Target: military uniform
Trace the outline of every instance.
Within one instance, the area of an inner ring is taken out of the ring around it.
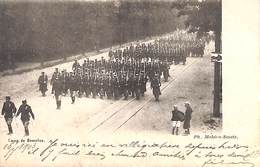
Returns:
[[[23,104],[19,107],[16,117],[20,115],[18,114],[21,114],[21,120],[23,124],[25,131],[25,136],[29,136],[29,130],[28,125],[29,127],[30,116],[34,119],[35,119],[34,114],[32,111],[31,107],[27,104],[26,100],[23,100],[22,102]]]
[[[61,102],[62,88],[62,84],[60,79],[58,78],[56,78],[53,82],[53,91],[52,93],[54,94],[56,102],[57,108],[58,109],[62,108],[61,107]]]
[[[38,79],[39,89],[41,92],[43,97],[44,95],[45,97],[45,93],[48,89],[47,88],[48,79],[47,75],[43,74],[45,73],[43,71],[42,74]]]

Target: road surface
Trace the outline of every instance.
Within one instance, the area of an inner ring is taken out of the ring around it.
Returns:
[[[26,98],[29,104],[32,108],[36,116],[36,121],[31,121],[30,128],[31,136],[42,136],[46,137],[61,136],[87,137],[91,135],[108,135],[126,133],[140,134],[145,133],[171,134],[171,111],[174,104],[178,105],[180,110],[184,112],[184,102],[189,100],[194,111],[191,126],[191,132],[204,132],[212,131],[202,121],[209,119],[212,112],[213,92],[213,65],[210,61],[210,55],[208,54],[212,49],[213,44],[211,43],[206,50],[206,55],[202,58],[196,58],[188,57],[186,65],[172,65],[170,71],[171,76],[168,82],[163,81],[161,86],[162,94],[159,103],[155,101],[150,88],[150,82],[147,83],[147,91],[144,96],[139,100],[132,98],[125,100],[121,99],[116,101],[115,100],[86,98],[87,97],[77,98],[75,104],[71,104],[71,100],[69,96],[63,97],[61,110],[56,110],[56,105],[54,97],[50,93],[51,88],[49,85],[49,90],[46,97],[42,97],[38,89],[37,80],[41,71],[45,71],[49,78],[56,67],[70,70],[73,62],[63,64],[41,70],[36,70],[22,74],[2,77],[0,82],[1,102],[2,104],[5,95],[11,95],[13,100],[18,108],[21,103],[22,98]],[[13,121],[14,136],[24,136],[23,126],[21,122],[18,118]],[[7,128],[3,118],[0,119],[0,134],[7,134]],[[91,57],[91,60],[103,56],[107,57],[108,52]]]

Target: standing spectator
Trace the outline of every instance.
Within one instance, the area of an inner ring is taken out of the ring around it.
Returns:
[[[181,123],[184,119],[184,114],[180,111],[178,109],[177,105],[172,106],[174,107],[174,110],[172,112],[172,117],[171,119],[173,128],[172,131],[173,136],[174,134],[178,135],[180,124],[181,126]]]
[[[10,96],[6,96],[6,102],[4,102],[2,110],[2,115],[4,115],[5,120],[8,127],[8,131],[9,131],[8,135],[12,134],[13,132],[12,127],[11,123],[12,124],[13,117],[16,112],[16,108],[14,103],[11,100]]]
[[[190,129],[189,131],[190,127],[190,122],[192,117],[191,116],[193,111],[191,107],[189,102],[185,102],[184,104],[186,108],[184,119],[184,122],[183,127],[185,131],[186,132],[183,134],[188,135],[190,134]]]
[[[30,117],[31,115],[34,120],[35,118],[31,108],[27,103],[26,99],[22,100],[22,103],[18,110],[16,117],[18,117],[21,112],[21,120],[23,124],[25,131],[25,136],[29,136],[29,131],[28,127],[29,125]]]

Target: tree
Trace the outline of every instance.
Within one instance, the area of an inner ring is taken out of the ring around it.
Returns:
[[[199,37],[203,36],[206,32],[213,31],[215,35],[215,52],[219,54],[221,53],[221,47],[222,17],[222,4],[221,0],[212,0],[210,1],[201,1],[203,2],[195,1],[191,1],[173,2],[172,7],[174,7],[180,10],[179,12],[179,16],[186,15],[187,17],[186,21],[185,22],[186,28],[188,28],[189,32],[196,32],[198,36]],[[222,88],[222,66],[221,62],[216,61],[214,65],[214,93],[213,116],[216,117],[220,117],[220,104],[222,91],[221,86]]]
[[[222,2],[219,0],[212,0],[210,1],[201,1],[203,2],[195,1],[186,1],[178,2],[180,1],[174,2],[172,3],[172,7],[175,8],[179,9],[179,11],[178,15],[181,16],[186,15],[187,17],[185,24],[186,28],[188,28],[189,32],[197,32],[198,37],[202,36],[206,33],[210,31],[213,31],[215,35],[215,51],[217,52],[221,52],[221,42],[222,20]]]

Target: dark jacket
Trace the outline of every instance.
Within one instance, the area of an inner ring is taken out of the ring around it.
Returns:
[[[41,75],[38,80],[39,88],[40,90],[47,91],[47,87],[48,79],[47,75]]]
[[[13,102],[9,101],[10,102],[4,102],[2,109],[2,115],[4,115],[4,117],[9,118],[13,118],[13,114],[17,113],[16,112],[16,108]]]
[[[173,110],[172,112],[172,116],[171,121],[182,121],[183,119],[184,114],[180,111],[178,110]]]
[[[16,116],[19,116],[20,112],[21,114],[21,120],[24,121],[29,121],[30,119],[30,114],[34,120],[34,118],[35,118],[31,108],[30,106],[26,104],[22,104],[19,108]]]
[[[62,86],[62,84],[60,80],[55,80],[53,83],[53,87],[54,95],[57,96],[61,95],[62,93],[62,89],[63,91]]]

